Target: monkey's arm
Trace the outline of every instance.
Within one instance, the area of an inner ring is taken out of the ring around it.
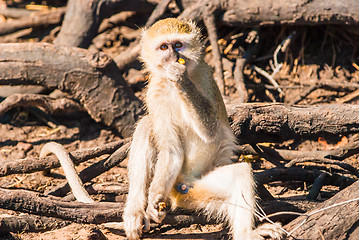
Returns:
[[[167,213],[163,209],[168,210],[169,194],[182,167],[184,157],[183,150],[181,147],[181,142],[175,128],[168,124],[164,124],[154,127],[156,134],[156,142],[159,147],[158,151],[157,160],[154,171],[153,179],[150,186],[149,192],[147,212],[150,217],[156,222],[160,223]],[[165,121],[171,119],[162,119]]]
[[[180,95],[183,99],[186,107],[182,108],[183,115],[191,125],[200,138],[206,142],[210,142],[216,135],[218,128],[218,117],[216,113],[213,105],[210,100],[203,96],[203,94],[199,91],[195,85],[189,78],[186,72],[184,72],[181,78],[175,83],[180,93]]]

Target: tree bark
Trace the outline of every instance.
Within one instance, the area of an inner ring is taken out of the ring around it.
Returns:
[[[292,236],[296,239],[348,239],[353,240],[358,238],[359,228],[359,180],[352,184],[352,185],[341,191],[334,196],[323,203],[318,208],[306,213],[306,214],[297,218],[284,227],[287,231],[291,231],[300,226],[298,229],[293,232]],[[306,220],[306,222],[302,225],[299,224]],[[344,204],[341,204],[346,201],[349,201]],[[339,204],[336,207],[335,204]]]
[[[11,215],[3,216],[0,215],[0,233],[17,232],[33,232],[48,231],[60,228],[65,226],[71,223],[70,221],[66,221],[59,219],[51,217],[39,216],[27,214],[23,214],[18,216],[9,216]]]
[[[356,0],[313,0],[309,1],[303,0],[290,0],[285,2],[272,0],[259,1],[231,0],[222,0],[218,1],[208,0],[203,1],[187,0],[182,0],[181,3],[185,9],[181,16],[182,18],[193,19],[197,19],[204,15],[205,7],[211,5],[212,9],[216,9],[220,11],[221,21],[225,24],[232,26],[240,26],[284,24],[308,25],[313,24],[340,24],[344,25],[351,24],[359,24],[359,5]]]
[[[13,174],[24,173],[29,173],[33,172],[46,170],[54,168],[60,167],[60,163],[57,158],[53,155],[40,158],[28,158],[16,160],[12,160],[0,161],[0,177],[9,175]],[[75,151],[69,153],[75,165],[88,160],[101,156],[105,154],[111,154],[122,147],[126,143],[131,139],[125,139],[109,143],[96,147],[88,149],[84,149]]]
[[[61,218],[61,219],[74,221],[80,223],[101,223],[111,221],[121,221],[122,219],[123,203],[98,202],[89,204],[77,202],[66,202],[62,201],[58,198],[52,197],[45,197],[31,191],[19,190],[9,190],[0,188],[0,208],[23,212],[40,214],[44,216]]]
[[[129,1],[121,0],[112,0],[108,1],[98,0],[69,0],[65,16],[61,30],[54,43],[60,45],[70,46],[84,48],[88,48],[92,40],[98,32],[98,28],[103,19],[118,11],[136,10],[137,12],[152,11],[153,5],[147,1],[143,0],[133,0]]]
[[[248,143],[269,142],[283,142],[281,141],[297,138],[316,138],[320,136],[327,137],[342,134],[342,135],[359,132],[359,105],[339,104],[304,106],[289,106],[282,104],[269,104],[256,103],[252,104],[241,104],[234,108],[230,109],[230,118],[234,132],[240,142]]]
[[[138,116],[142,111],[141,103],[136,97],[123,78],[122,74],[113,61],[106,55],[102,53],[98,53],[94,54],[84,49],[74,48],[43,43],[23,43],[15,44],[0,44],[0,84],[9,85],[19,85],[24,84],[45,86],[52,90],[56,88],[71,93],[73,99],[79,101],[94,120],[101,122],[116,129],[123,137],[127,137],[131,135],[133,128]]]
[[[15,32],[22,29],[29,28],[34,28],[42,26],[42,27],[51,25],[55,25],[60,24],[62,20],[66,10],[66,8],[57,8],[59,9],[52,10],[45,12],[32,13],[32,15],[22,17],[22,18],[11,21],[2,22],[0,26],[0,36],[3,35]]]

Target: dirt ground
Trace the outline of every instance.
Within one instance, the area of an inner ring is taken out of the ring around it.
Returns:
[[[341,85],[359,84],[359,57],[356,51],[359,34],[352,34],[351,41],[346,38],[352,29],[343,29],[334,26],[303,27],[275,27],[262,29],[262,33],[270,40],[265,41],[253,64],[257,65],[267,72],[272,73],[269,61],[274,59],[273,54],[278,45],[295,30],[297,37],[291,43],[287,50],[278,54],[278,62],[284,64],[274,76],[284,93],[284,97],[271,87],[267,79],[261,76],[248,65],[244,70],[246,86],[249,94],[249,102],[278,102],[307,105],[323,103],[338,103],[359,104],[358,96],[348,97],[349,91],[345,91],[340,88],[320,87],[308,93],[313,86],[329,82]],[[0,161],[38,156],[41,148],[46,142],[53,141],[63,144],[68,151],[94,147],[120,139],[111,129],[91,119],[87,113],[81,112],[51,116],[47,114],[39,113],[36,109],[18,107],[0,117]],[[73,223],[65,227],[47,232],[33,233],[22,232],[4,236],[0,236],[0,240],[17,239],[40,239],[44,240],[67,239],[91,240],[104,239],[125,239],[124,233],[119,230],[106,228],[101,225],[89,225]],[[144,239],[228,239],[228,230],[221,224],[195,225],[180,227],[166,225],[158,226],[144,235]],[[235,104],[238,96],[232,75],[235,58],[243,52],[243,47],[246,43],[246,37],[252,29],[222,27],[220,33],[222,51],[226,50],[232,42],[225,38],[239,33],[243,33],[225,55],[224,65],[226,88],[228,95],[224,98],[227,105]],[[128,185],[126,170],[127,160],[118,166],[92,180],[87,186],[93,186],[93,197],[98,201],[125,201],[125,194],[118,194],[119,190]],[[0,178],[0,187],[26,189],[44,193],[65,181],[62,170],[55,168],[48,177],[39,172],[28,174],[16,174]],[[106,44],[96,48],[114,57],[134,39],[125,36],[136,35],[138,18],[134,18],[127,26],[118,26],[108,31]],[[346,143],[352,136],[338,136],[338,138],[291,141],[278,144],[272,144],[275,148],[292,149],[308,151],[331,149]],[[265,186],[276,199],[304,200],[311,186],[302,182],[275,182]],[[124,74],[125,78],[140,99],[142,100],[146,83],[146,74],[141,69],[141,64],[137,61]],[[316,201],[320,202],[334,195],[340,188],[333,186],[325,186]],[[253,158],[252,163],[255,172],[274,167],[264,159]],[[102,156],[81,164],[77,167],[78,171],[106,157]],[[344,160],[359,169],[358,154]],[[21,213],[0,209],[0,217],[5,214],[16,215]],[[19,41],[42,41],[42,37],[33,36]],[[0,96],[6,97],[6,93],[10,93],[4,87],[0,87]],[[206,58],[211,65],[211,53],[208,49]],[[49,127],[48,121],[55,123],[56,127]],[[49,94],[48,90],[40,89],[44,93]],[[339,167],[332,166],[334,171]],[[45,41],[52,41],[48,37]],[[313,164],[317,167],[323,166]]]

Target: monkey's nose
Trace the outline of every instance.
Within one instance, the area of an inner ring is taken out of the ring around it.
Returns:
[[[175,52],[176,61],[177,63],[180,58],[181,58],[180,54],[176,51]]]

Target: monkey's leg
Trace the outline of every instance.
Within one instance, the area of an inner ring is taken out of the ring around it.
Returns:
[[[123,217],[125,225],[124,226],[126,235],[130,240],[135,239],[139,239],[142,233],[142,230],[148,230],[149,226],[149,221],[146,215],[147,199],[148,188],[151,180],[151,170],[156,158],[156,151],[151,140],[150,126],[151,124],[148,117],[143,117],[139,122],[133,136],[133,140],[131,146],[129,154],[128,170],[129,184],[129,192],[127,197],[126,208],[125,206]],[[146,225],[143,227],[143,222]]]
[[[154,175],[149,189],[148,206],[146,211],[149,217],[156,222],[159,223],[163,220],[166,215],[166,211],[169,207],[169,199],[170,193],[172,189],[176,179],[182,167],[184,157],[183,154],[183,149],[177,146],[181,146],[179,138],[174,134],[162,134],[162,136],[167,136],[166,141],[168,142],[162,141],[158,144],[160,149],[157,157],[158,159],[156,163]]]
[[[189,190],[189,196],[191,201],[199,208],[204,210],[204,213],[216,218],[226,220],[229,224],[234,240],[252,240],[252,231],[255,202],[254,189],[254,183],[250,166],[245,163],[238,163],[217,168],[194,183],[193,188]]]

